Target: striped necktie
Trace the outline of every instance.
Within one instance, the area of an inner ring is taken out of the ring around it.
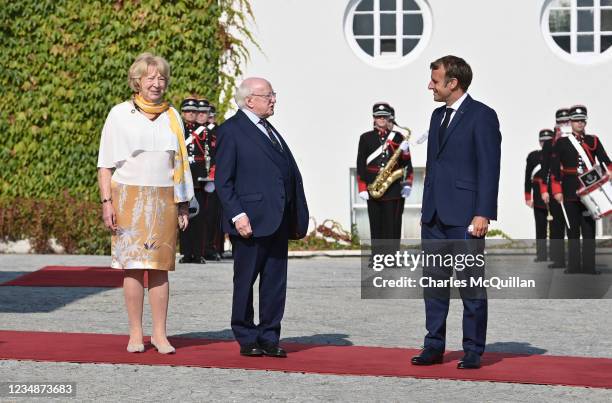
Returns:
[[[259,122],[266,130],[268,134],[269,139],[271,142],[274,148],[282,154],[283,150],[276,137],[269,123],[266,119],[261,119]]]

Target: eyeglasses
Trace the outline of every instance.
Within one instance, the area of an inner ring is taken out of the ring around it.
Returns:
[[[272,99],[272,98],[276,99],[277,95],[276,91],[268,94],[251,94],[251,96],[256,96],[260,97],[265,98],[268,100]]]

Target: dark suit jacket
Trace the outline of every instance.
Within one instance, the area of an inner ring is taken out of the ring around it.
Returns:
[[[240,109],[236,114],[217,128],[217,142],[215,186],[223,208],[223,228],[225,232],[234,235],[239,235],[231,219],[244,211],[249,218],[254,237],[262,237],[272,235],[280,226],[286,206],[284,185],[278,159],[283,158],[272,146],[269,140]],[[308,227],[309,215],[300,172],[287,144],[279,134],[279,138],[295,177],[295,192],[290,209],[290,239],[299,239],[305,236]]]
[[[474,216],[483,216],[493,220],[497,218],[497,203],[500,169],[501,137],[498,118],[494,110],[482,103],[474,100],[468,95],[454,116],[447,130],[442,144],[438,145],[438,133],[445,111],[446,106],[439,107],[433,112],[430,123],[425,180],[422,208],[422,222],[430,223],[436,213],[444,224],[454,226],[468,226]]]

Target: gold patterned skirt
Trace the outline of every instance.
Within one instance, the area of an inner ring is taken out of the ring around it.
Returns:
[[[178,208],[174,200],[174,191],[172,187],[139,186],[122,184],[112,181],[111,186],[112,196],[118,229],[111,239],[111,254],[112,258],[111,267],[122,269],[147,269],[173,271],[175,267],[177,228],[178,223],[177,218]]]

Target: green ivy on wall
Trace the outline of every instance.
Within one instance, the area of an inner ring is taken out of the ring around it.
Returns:
[[[246,20],[253,16],[247,0],[200,0],[178,1],[146,0],[102,1],[50,0],[21,0],[17,1],[1,1],[0,13],[0,155],[2,162],[0,173],[0,197],[5,198],[20,197],[54,199],[65,191],[81,200],[97,200],[96,165],[100,134],[105,118],[112,106],[129,98],[131,93],[127,83],[127,70],[138,54],[148,50],[169,60],[172,70],[167,98],[176,105],[189,93],[198,93],[217,105],[220,117],[227,110],[235,77],[241,73],[240,63],[249,56],[241,39],[253,40],[246,28]]]

